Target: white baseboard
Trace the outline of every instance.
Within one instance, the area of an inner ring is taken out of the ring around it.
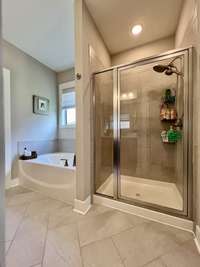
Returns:
[[[102,205],[107,206],[114,209],[120,210],[120,211],[135,215],[154,221],[164,224],[168,225],[184,230],[188,231],[193,233],[193,221],[188,220],[169,215],[155,211],[136,206],[132,205],[122,202],[107,198],[96,195],[94,195],[93,198],[94,203]]]
[[[74,211],[83,215],[84,215],[88,212],[91,207],[91,196],[87,196],[89,197],[87,199],[83,201],[76,199],[74,201]]]
[[[196,225],[196,234],[195,241],[197,248],[200,254],[200,226]]]
[[[6,182],[6,186],[5,184],[6,189],[10,189],[10,188],[18,186],[20,184],[19,179],[20,178],[15,178],[13,179],[9,180],[11,181]]]

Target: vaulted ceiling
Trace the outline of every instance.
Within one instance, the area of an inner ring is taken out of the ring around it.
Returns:
[[[74,51],[75,47],[74,40],[74,17],[73,0],[13,0],[3,0],[2,3],[3,31],[3,38],[23,51],[57,72],[74,66]]]

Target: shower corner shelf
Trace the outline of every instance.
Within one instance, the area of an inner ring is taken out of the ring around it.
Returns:
[[[161,122],[170,122],[174,123],[178,120],[176,119],[160,119]]]
[[[163,144],[176,144],[177,142],[178,141],[171,142],[167,141],[166,143],[166,141],[162,141]]]

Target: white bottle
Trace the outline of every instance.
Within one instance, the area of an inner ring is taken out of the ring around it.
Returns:
[[[24,156],[27,156],[27,149],[28,148],[24,147]]]
[[[26,157],[30,157],[32,154],[32,152],[27,150],[26,146],[24,149],[24,156]]]

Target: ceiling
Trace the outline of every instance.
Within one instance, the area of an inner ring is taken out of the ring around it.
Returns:
[[[13,0],[2,0],[3,32],[3,38],[23,51],[47,66],[56,71],[61,71],[74,66],[74,52],[75,48],[74,39],[74,17],[73,0]]]
[[[174,35],[176,30],[179,18],[184,0],[119,0],[85,0],[89,10],[109,50],[112,55],[128,49],[132,48],[166,37]],[[136,24],[141,24],[143,27],[143,31],[141,35],[134,37],[131,33],[132,26]]]

